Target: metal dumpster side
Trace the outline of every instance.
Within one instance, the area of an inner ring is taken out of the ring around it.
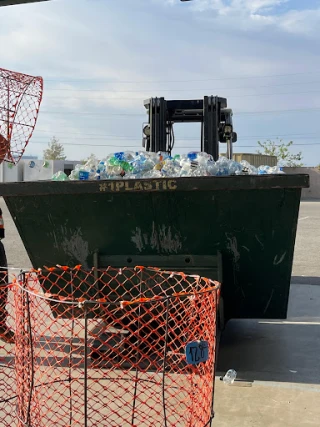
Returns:
[[[0,190],[10,211],[34,267],[81,264],[85,268],[105,266],[106,263],[123,265],[147,265],[179,269],[217,279],[218,269],[214,262],[218,253],[222,255],[223,280],[222,293],[224,301],[226,318],[286,318],[290,282],[301,190],[309,185],[309,175],[272,175],[262,176],[205,177],[168,179],[79,182],[40,182],[1,184]]]

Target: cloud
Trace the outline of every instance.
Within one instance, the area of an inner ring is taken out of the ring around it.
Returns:
[[[320,12],[320,7],[319,9],[309,10],[304,10],[300,11],[294,10],[290,11],[282,16],[278,21],[279,26],[285,31],[295,34],[306,35],[310,36],[315,35],[319,38]]]
[[[231,8],[235,7],[237,9],[243,9],[247,10],[250,14],[262,14],[266,12],[268,13],[278,9],[277,8],[277,7],[283,5],[283,4],[288,2],[288,0],[233,0],[231,3]]]
[[[193,5],[193,9],[203,11],[211,9],[217,11],[219,14],[224,15],[229,14],[227,13],[243,12],[251,14],[256,14],[273,11],[278,7],[288,2],[288,0],[195,0]]]
[[[273,27],[287,33],[308,36],[318,37],[318,30],[320,23],[320,8],[316,6],[312,9],[308,4],[301,4],[299,10],[293,7],[290,0],[195,0],[190,7],[195,13],[200,14],[206,12],[205,20],[211,19],[222,26],[227,24],[235,30],[255,31],[259,30],[263,30],[269,27]],[[208,12],[212,14],[207,15]]]
[[[235,112],[235,123],[240,146],[244,135],[263,135],[304,132],[302,114],[241,115],[242,111],[255,111],[319,107],[320,84],[316,75],[280,76],[292,73],[317,72],[320,68],[320,61],[316,28],[319,22],[318,12],[312,1],[240,0],[195,0],[187,4],[174,0],[170,4],[164,0],[122,0],[120,8],[119,2],[92,1],[84,0],[64,0],[31,4],[21,7],[3,8],[0,35],[2,67],[45,77],[44,99],[34,137],[27,152],[41,154],[51,136],[55,135],[65,144],[79,141],[87,147],[65,146],[69,158],[82,158],[94,151],[99,157],[127,145],[141,147],[142,122],[146,120],[143,99],[153,96],[163,96],[167,99],[194,99],[213,94],[227,97],[229,105]],[[190,125],[177,126],[176,136],[183,146],[193,144],[189,138],[200,135],[200,130]],[[320,134],[320,124],[318,113],[308,115],[308,131]],[[293,2],[299,5],[308,3],[310,10],[293,10]],[[304,96],[298,93],[311,90],[315,92]],[[199,149],[197,139],[191,149]]]

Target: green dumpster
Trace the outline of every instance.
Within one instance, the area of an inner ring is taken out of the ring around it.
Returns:
[[[237,176],[139,180],[55,182],[46,181],[0,184],[0,191],[10,211],[32,263],[35,268],[46,266],[65,265],[72,266],[80,264],[85,268],[123,267],[137,265],[152,266],[199,275],[222,281],[222,291],[225,319],[236,318],[286,318],[301,189],[309,186],[309,175],[269,175],[265,176]]]

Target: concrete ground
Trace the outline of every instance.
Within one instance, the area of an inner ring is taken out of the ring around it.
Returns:
[[[320,264],[320,258],[318,246],[320,242],[320,202],[303,202],[301,206],[290,297],[288,319],[284,321],[234,320],[229,322],[221,340],[215,396],[215,419],[213,425],[217,427],[287,427],[320,426]],[[4,242],[10,268],[30,267],[30,262],[17,232],[2,199],[0,199],[0,206],[3,210],[7,237]],[[239,379],[231,386],[224,385],[218,377],[230,368],[237,369]],[[13,417],[11,426],[16,425]]]
[[[302,282],[305,283],[316,282],[320,285],[320,256],[319,252],[320,238],[320,202],[313,202],[302,202],[300,209],[298,232],[297,234],[293,270],[293,282],[297,283],[301,281],[301,277],[296,278],[296,276],[303,276]],[[311,280],[307,280],[309,276]]]

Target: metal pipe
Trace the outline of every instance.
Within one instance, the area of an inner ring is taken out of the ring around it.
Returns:
[[[228,159],[232,159],[233,157],[233,147],[232,138],[230,137],[231,138],[227,140],[227,157]]]

